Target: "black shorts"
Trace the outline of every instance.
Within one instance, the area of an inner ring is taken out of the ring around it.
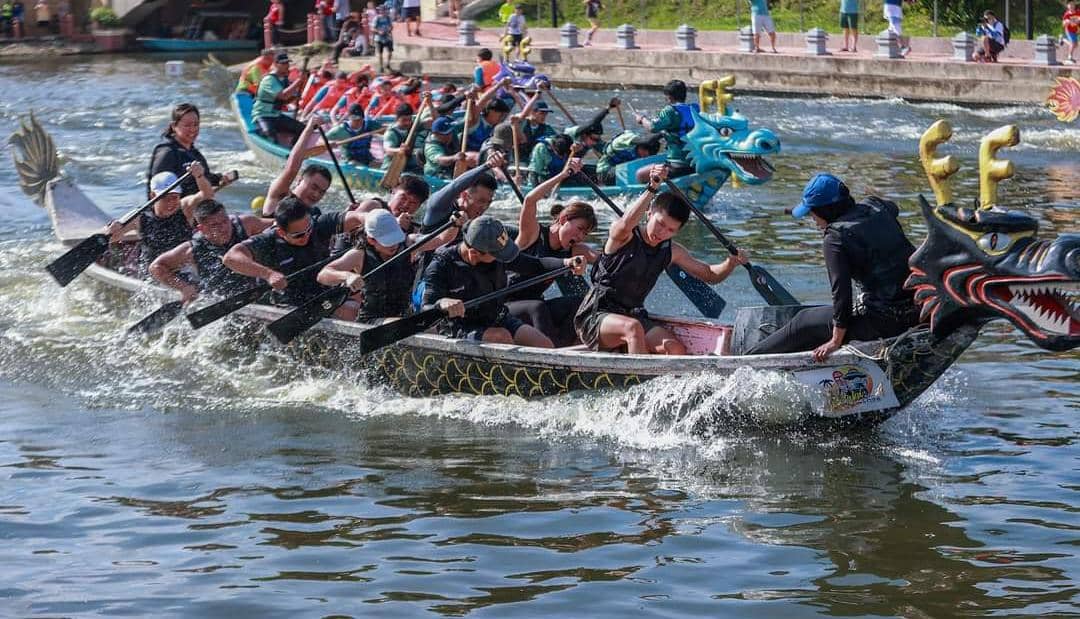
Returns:
[[[593,287],[586,296],[574,317],[574,327],[579,339],[591,350],[601,350],[599,345],[600,327],[605,316],[609,314],[623,315],[638,320],[646,334],[653,328],[658,326],[648,315],[647,311],[643,308],[636,308],[625,311],[612,311],[601,303],[600,287]]]
[[[276,139],[278,133],[281,132],[291,133],[294,137],[298,137],[304,128],[304,124],[291,117],[282,115],[273,117],[260,117],[256,119],[256,123],[261,134],[272,140]]]
[[[405,19],[410,19],[414,18],[419,19],[420,17],[420,7],[404,7],[404,15]]]
[[[444,321],[439,330],[440,335],[453,338],[481,342],[485,331],[489,328],[506,328],[512,338],[520,328],[524,326],[524,322],[504,310],[496,320],[491,325],[479,325],[454,321]]]
[[[377,49],[380,54],[385,50],[392,53],[394,49],[393,42],[392,40],[388,41],[381,41],[377,42]]]
[[[998,54],[1004,49],[1004,46],[999,43],[993,38],[988,38],[988,41],[990,52],[996,56]]]
[[[586,5],[586,17],[589,19],[597,19],[599,16],[599,9],[593,4],[591,3]]]
[[[510,34],[511,42],[513,47],[518,47],[523,39],[524,38],[522,34]]]

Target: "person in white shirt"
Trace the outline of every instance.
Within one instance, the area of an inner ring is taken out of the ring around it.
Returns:
[[[420,29],[421,18],[420,13],[420,0],[403,0],[402,4],[406,26],[408,36],[421,36]],[[413,21],[416,24],[414,33],[412,26]]]

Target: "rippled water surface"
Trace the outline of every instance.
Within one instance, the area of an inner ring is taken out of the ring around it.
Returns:
[[[993,325],[925,396],[881,427],[835,436],[731,429],[705,439],[693,435],[679,401],[685,393],[752,394],[763,422],[785,414],[785,395],[768,375],[663,379],[620,393],[581,395],[534,402],[492,397],[403,398],[358,377],[296,366],[266,341],[254,349],[228,325],[193,333],[180,325],[148,343],[124,339],[123,328],[151,308],[81,281],[61,291],[40,268],[60,251],[44,213],[18,191],[10,164],[0,166],[0,207],[8,222],[0,235],[0,615],[7,616],[629,616],[1018,616],[1078,614],[1080,463],[1076,416],[1080,407],[1080,356],[1040,352],[1008,326]],[[975,197],[977,140],[999,124],[1019,123],[1024,143],[1008,152],[1018,173],[1001,191],[1006,203],[1038,215],[1047,235],[1076,230],[1080,189],[1080,131],[1033,107],[966,108],[895,101],[742,97],[736,104],[753,122],[775,129],[783,144],[776,180],[753,190],[724,188],[710,214],[805,301],[828,299],[816,232],[782,215],[810,174],[822,168],[845,176],[858,194],[869,189],[900,199],[913,239],[925,231],[913,199],[927,188],[914,157],[919,133],[937,117],[949,118],[958,134],[948,149],[964,161],[957,196]],[[243,181],[220,196],[237,211],[272,178],[244,148],[222,95],[198,78],[191,61],[183,80],[166,79],[161,58],[101,58],[0,65],[0,131],[6,136],[31,109],[53,135],[65,159],[65,172],[109,212],[121,213],[139,202],[148,155],[175,102],[193,100],[204,112],[199,145],[217,170],[239,168]],[[719,288],[732,307],[759,303],[741,273]],[[719,258],[722,251],[694,224],[681,237],[694,251]],[[662,284],[649,304],[670,313],[690,313],[675,291]],[[560,99],[582,114],[607,94],[568,90]],[[656,92],[625,93],[638,110],[655,109]],[[496,211],[513,216],[509,201]]]

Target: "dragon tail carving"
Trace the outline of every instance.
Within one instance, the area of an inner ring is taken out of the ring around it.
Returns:
[[[31,113],[28,120],[23,118],[19,128],[9,138],[9,143],[13,146],[12,155],[22,191],[32,198],[39,206],[43,204],[47,183],[60,175],[61,161],[52,138]]]

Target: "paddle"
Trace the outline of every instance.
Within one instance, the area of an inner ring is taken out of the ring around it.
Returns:
[[[466,102],[465,116],[461,136],[460,155],[464,155],[467,151],[467,139],[472,108],[472,100],[470,97]],[[455,162],[452,177],[456,178],[466,171],[468,167],[467,161],[463,156]]]
[[[272,285],[264,282],[209,306],[188,314],[187,317],[193,328],[198,329],[219,319],[257,300],[272,290]],[[320,270],[327,264],[341,256],[345,252],[340,252],[294,272],[286,276],[286,281],[290,283]]]
[[[360,335],[360,354],[365,355],[401,340],[424,331],[447,317],[443,310],[436,307],[403,319],[387,323],[364,330]],[[570,271],[572,267],[564,266],[521,281],[512,285],[464,302],[465,310],[503,297],[518,291],[559,276]]]
[[[332,287],[316,296],[280,318],[270,323],[267,328],[282,344],[286,344],[322,320],[332,315],[348,298],[352,293],[347,286],[340,285]],[[412,254],[415,250],[429,242],[454,224],[453,217],[437,229],[419,239],[411,245],[362,276],[366,280],[391,265]]]
[[[704,316],[708,318],[718,318],[726,305],[726,301],[707,284],[688,273],[676,264],[670,264],[665,271],[673,282],[698,310]],[[583,179],[604,202],[620,217],[624,214],[592,179],[580,172],[578,176]]]
[[[324,130],[320,125],[316,127],[320,134],[337,172],[343,186],[346,192],[351,204],[356,204],[356,200],[346,179],[336,156],[332,148]]]
[[[97,233],[88,237],[45,267],[62,288],[67,285],[105,253],[109,246],[110,236],[104,233]],[[116,221],[123,227],[127,225],[144,211],[150,208],[190,176],[190,171],[181,176],[172,184],[142,205],[130,211]]]
[[[386,131],[387,127],[383,127],[378,129],[353,136],[346,139],[329,142],[335,147],[339,147],[376,135],[380,134]],[[305,158],[313,157],[327,150],[326,146],[316,146],[305,152]]]
[[[569,112],[561,103],[554,94],[552,90],[549,89],[546,91],[548,95],[570,122],[573,126],[577,124],[575,120]]]
[[[398,152],[394,154],[391,163],[383,177],[380,186],[385,189],[392,190],[398,183],[400,175],[406,167],[409,158],[405,151],[412,150],[422,114],[429,105],[430,100],[426,95],[424,99],[416,113],[410,130],[403,144],[401,144]]]
[[[742,265],[747,269],[752,285],[767,303],[771,305],[801,305],[793,296],[769,273],[762,267],[747,263]],[[720,232],[701,210],[696,207],[673,181],[667,178],[665,181],[670,191],[685,202],[696,216],[733,256],[738,254],[738,248]]]
[[[182,313],[184,305],[182,301],[177,300],[165,303],[156,310],[139,321],[127,329],[127,334],[149,335],[158,331]]]

